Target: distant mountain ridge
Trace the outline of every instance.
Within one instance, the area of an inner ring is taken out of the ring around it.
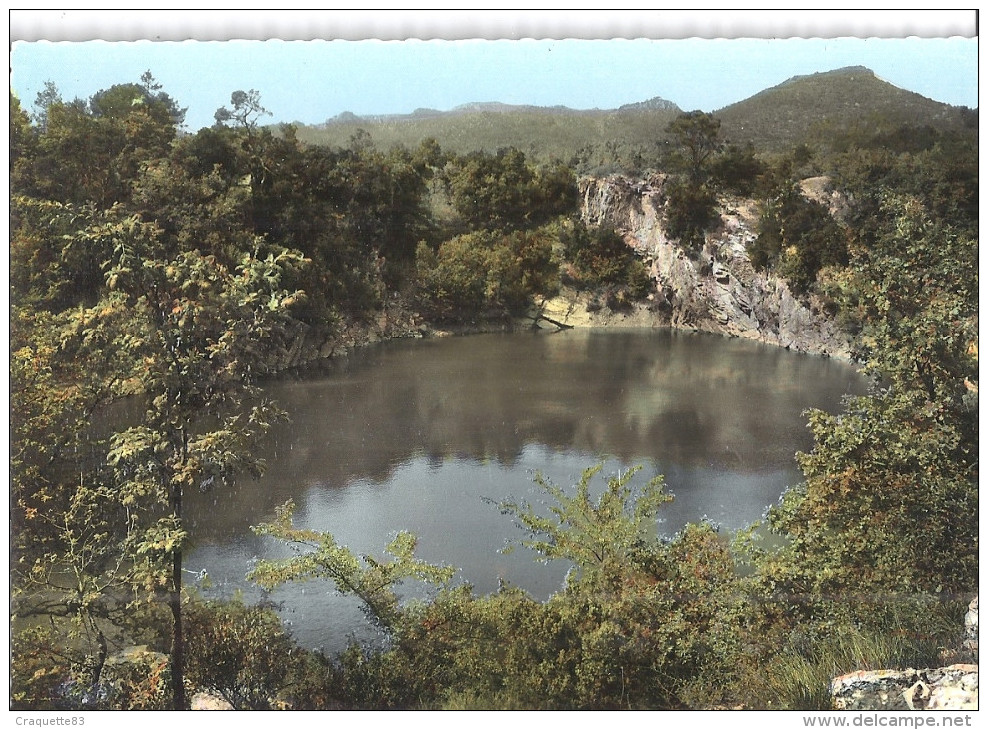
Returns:
[[[610,114],[614,112],[643,111],[682,111],[676,104],[660,97],[655,97],[648,100],[624,105],[615,110],[587,109],[576,109],[562,105],[549,106],[525,105],[517,105],[498,102],[471,102],[459,105],[447,111],[442,111],[429,108],[419,108],[408,114],[358,115],[349,111],[345,111],[334,117],[328,119],[321,125],[310,126],[328,126],[341,123],[345,124],[360,121],[380,123],[411,121],[421,119],[477,113],[487,113],[502,114],[523,112],[532,113],[572,115],[591,115]]]
[[[668,111],[681,111],[681,108],[673,102],[667,100],[661,97],[653,97],[653,98],[640,102],[622,105],[617,111],[655,110]]]
[[[409,114],[359,116],[346,111],[319,125],[299,125],[299,138],[307,143],[344,146],[357,129],[364,129],[382,149],[399,143],[413,149],[422,139],[435,138],[445,150],[462,153],[477,149],[492,151],[510,145],[537,156],[587,160],[590,150],[603,148],[632,157],[654,155],[671,142],[664,131],[667,124],[684,110],[660,96],[614,109],[573,109],[563,106],[546,107],[489,102],[471,102],[447,111],[420,108]],[[751,144],[763,152],[779,151],[818,136],[842,130],[854,125],[895,127],[902,125],[927,125],[945,131],[971,124],[972,111],[929,99],[885,81],[865,66],[854,66],[795,77],[712,113],[721,120],[722,139],[734,144]]]

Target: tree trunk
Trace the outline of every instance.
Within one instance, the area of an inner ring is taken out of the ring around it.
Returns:
[[[183,710],[187,709],[184,684],[184,674],[185,654],[181,602],[182,580],[182,549],[176,549],[173,554],[173,588],[169,597],[169,601],[173,618],[173,638],[171,654],[171,676],[173,695],[173,706],[175,710]]]
[[[173,695],[173,706],[175,710],[187,710],[184,683],[185,655],[181,601],[182,597],[182,580],[183,552],[180,545],[172,553],[172,590],[169,597],[169,601],[173,619],[173,636],[171,658],[171,676]],[[172,509],[177,522],[181,525],[182,513],[182,486],[173,482],[171,487]],[[187,457],[188,443],[187,432],[182,428],[182,462]]]

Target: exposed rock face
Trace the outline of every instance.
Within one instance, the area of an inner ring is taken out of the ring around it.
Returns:
[[[898,711],[919,710],[978,710],[978,666],[973,664],[956,664],[944,668],[916,670],[908,669],[900,671],[886,670],[855,672],[835,678],[830,686],[835,709],[863,711],[876,710]]]
[[[651,274],[657,285],[656,301],[649,307],[658,323],[750,338],[795,350],[839,357],[849,357],[850,341],[825,312],[823,302],[811,297],[804,301],[794,296],[784,281],[754,270],[745,246],[755,238],[754,226],[755,216],[750,204],[742,202],[722,212],[720,228],[707,236],[703,251],[698,255],[690,255],[665,232],[663,211],[665,176],[657,175],[638,182],[622,176],[587,179],[581,182],[582,218],[590,226],[605,224],[618,230],[651,268]]]
[[[230,702],[214,691],[200,691],[191,697],[190,709],[194,711],[229,711],[235,709]]]
[[[964,622],[965,630],[965,635],[964,648],[977,654],[978,650],[979,632],[978,607],[978,597],[976,596],[969,605],[968,611],[965,616]]]

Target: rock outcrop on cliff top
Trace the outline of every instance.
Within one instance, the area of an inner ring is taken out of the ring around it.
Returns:
[[[755,237],[756,214],[751,200],[724,201],[718,227],[708,235],[701,253],[691,255],[667,234],[664,221],[665,175],[654,175],[641,181],[618,175],[602,178],[588,178],[581,182],[583,222],[592,226],[607,225],[619,232],[647,264],[658,287],[648,308],[656,323],[750,338],[795,350],[838,357],[849,357],[850,341],[826,312],[824,302],[813,296],[797,298],[782,279],[753,269],[746,247]]]

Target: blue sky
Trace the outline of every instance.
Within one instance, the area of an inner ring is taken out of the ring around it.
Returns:
[[[46,80],[54,81],[65,98],[87,97],[116,83],[136,82],[147,69],[188,112],[185,122],[191,131],[212,124],[214,110],[228,103],[231,91],[257,89],[274,122],[319,123],[346,110],[360,115],[409,112],[421,107],[445,110],[467,102],[485,101],[579,108],[610,108],[659,96],[690,110],[715,111],[795,76],[853,65],[867,66],[888,82],[943,102],[974,107],[978,105],[977,39],[971,38],[846,38],[742,39],[531,40],[329,41],[105,42],[14,42],[11,53],[11,87],[28,109]]]

